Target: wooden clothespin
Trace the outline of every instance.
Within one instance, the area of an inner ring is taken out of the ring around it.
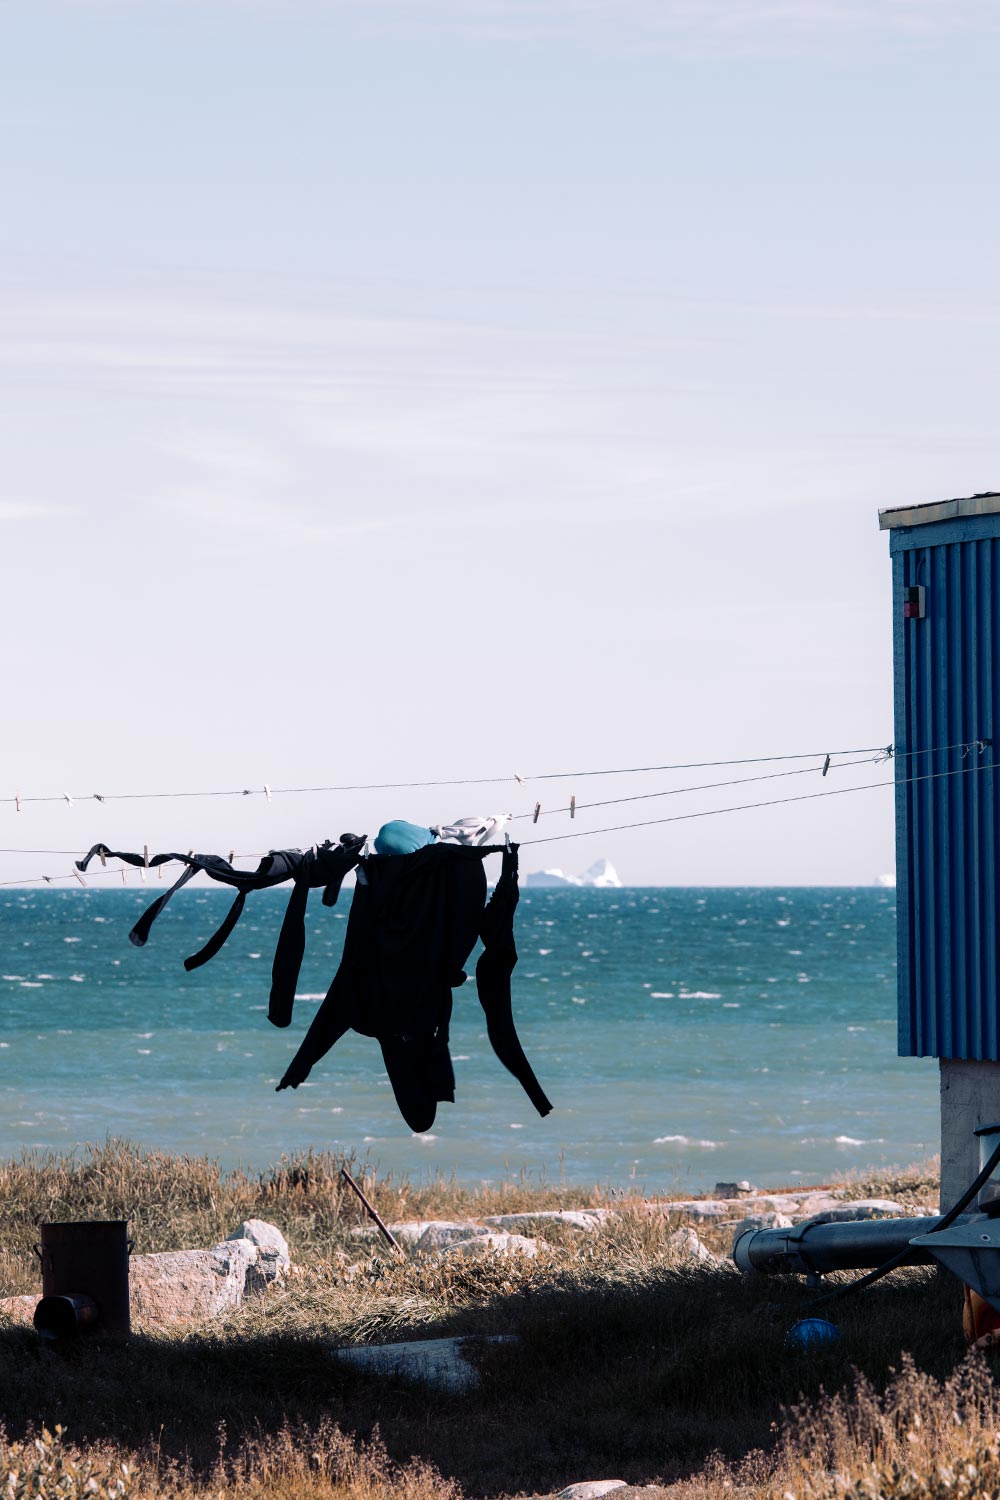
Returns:
[[[519,774],[515,771],[515,779],[519,784],[523,785],[525,779]]]
[[[138,873],[142,882],[145,883],[147,878],[145,868],[139,867]]]
[[[81,872],[75,869],[75,866],[72,872],[83,887],[87,885],[87,882]]]
[[[573,794],[570,799],[570,815],[571,819],[575,819],[576,805],[576,798]]]
[[[148,844],[144,843],[143,848],[143,856],[145,868],[149,868],[149,861]]]
[[[822,775],[825,779],[831,764],[831,757],[829,753],[826,756],[822,771]]]
[[[234,860],[235,855],[233,850],[230,850],[229,854],[228,859],[229,864],[232,865]]]
[[[107,860],[103,849],[99,849],[98,852],[99,857],[102,867],[106,867]]]
[[[541,802],[536,802],[533,815],[533,824],[537,824],[538,819],[541,811]]]
[[[271,789],[269,785],[265,783],[263,788],[267,802],[271,804],[272,798],[271,793]]]
[[[126,871],[124,867],[120,870],[123,886],[127,884]]]
[[[101,803],[105,801],[105,795],[94,793],[96,794],[92,794],[94,799]]]
[[[15,800],[16,810],[19,814],[22,810],[21,805],[21,798],[20,794],[17,790],[15,793]]]
[[[74,804],[73,798],[69,794],[64,792],[63,797],[65,801],[69,806],[73,806]]]
[[[42,878],[46,884],[53,884],[53,878],[44,874]]]

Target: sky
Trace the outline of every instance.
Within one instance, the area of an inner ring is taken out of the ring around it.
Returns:
[[[0,800],[1,834],[0,879],[64,875],[89,843],[253,854],[406,819],[429,823],[494,810],[544,815],[517,823],[524,869],[582,870],[602,856],[631,884],[866,884],[893,868],[892,792],[875,790],[622,831],[585,831],[888,779],[892,768],[869,763],[819,776],[825,752],[871,750],[893,739],[889,547],[877,510],[1000,487],[997,65],[1000,11],[988,0],[76,0],[5,0],[0,16],[0,576],[3,604]],[[794,755],[806,761],[592,778],[584,771]],[[279,794],[285,788],[496,778],[498,784]],[[245,789],[254,796],[110,801],[116,793]],[[806,775],[680,795],[676,789],[806,767]],[[583,803],[670,792],[598,809]],[[529,848],[529,838],[587,835]]]

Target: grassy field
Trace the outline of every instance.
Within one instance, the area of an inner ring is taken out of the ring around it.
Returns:
[[[985,1362],[964,1353],[959,1283],[924,1269],[902,1272],[833,1310],[843,1340],[816,1352],[793,1351],[785,1343],[788,1326],[808,1309],[811,1296],[799,1280],[743,1279],[727,1262],[699,1267],[668,1244],[680,1221],[626,1203],[602,1231],[585,1236],[539,1220],[539,1258],[496,1257],[492,1262],[394,1258],[352,1234],[364,1218],[339,1177],[340,1160],[316,1154],[258,1175],[223,1174],[209,1161],[142,1153],[119,1143],[66,1160],[36,1158],[0,1164],[0,1294],[39,1289],[32,1246],[40,1219],[129,1217],[139,1252],[211,1245],[252,1215],[275,1222],[287,1236],[300,1274],[200,1334],[139,1336],[119,1349],[94,1340],[53,1348],[13,1325],[0,1329],[0,1406],[7,1436],[0,1450],[0,1495],[130,1496],[373,1500],[548,1495],[579,1479],[616,1477],[681,1497],[937,1497],[1000,1493],[1000,1398]],[[481,1357],[481,1387],[460,1397],[340,1365],[329,1353],[338,1344],[471,1333],[515,1333],[518,1342],[491,1346]],[[375,1177],[354,1167],[385,1218],[453,1218],[609,1203],[601,1192],[561,1191],[516,1181],[477,1193],[443,1180],[421,1185]],[[927,1174],[916,1169],[852,1182],[850,1192],[924,1204],[936,1196]],[[707,1246],[728,1255],[731,1230],[698,1228]]]

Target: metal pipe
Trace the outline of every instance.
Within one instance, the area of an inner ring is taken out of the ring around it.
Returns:
[[[823,1223],[805,1222],[792,1228],[744,1230],[733,1245],[732,1258],[740,1270],[777,1274],[821,1275],[836,1270],[855,1270],[873,1268],[906,1250],[914,1237],[930,1233],[942,1220],[937,1216]],[[909,1265],[933,1264],[934,1257],[927,1248],[914,1248],[907,1259]]]
[[[68,1292],[60,1294],[43,1296],[36,1307],[33,1320],[35,1328],[42,1337],[50,1339],[64,1339],[73,1337],[86,1328],[96,1323],[99,1316],[99,1308],[94,1299],[85,1294]]]

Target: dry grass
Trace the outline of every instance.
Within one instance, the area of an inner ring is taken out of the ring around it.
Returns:
[[[668,1239],[677,1222],[630,1205],[590,1236],[540,1219],[538,1259],[397,1259],[355,1234],[362,1216],[338,1177],[340,1162],[318,1154],[262,1174],[222,1174],[209,1162],[144,1153],[113,1144],[72,1161],[28,1159],[0,1165],[0,1265],[6,1293],[38,1287],[31,1246],[39,1218],[128,1216],[141,1250],[211,1244],[248,1216],[270,1219],[285,1231],[302,1274],[199,1335],[135,1338],[123,1349],[88,1341],[54,1350],[13,1327],[0,1335],[0,1406],[11,1438],[0,1452],[0,1473],[76,1467],[61,1489],[30,1479],[8,1493],[194,1497],[377,1500],[392,1493],[414,1499],[552,1493],[575,1479],[617,1476],[634,1484],[660,1482],[675,1497],[794,1496],[798,1500],[965,1493],[912,1487],[912,1473],[948,1462],[989,1470],[999,1400],[985,1365],[963,1365],[960,1287],[925,1270],[906,1271],[837,1307],[842,1342],[806,1353],[786,1346],[786,1328],[808,1308],[809,1294],[797,1279],[743,1280],[726,1262],[702,1267],[680,1258]],[[337,1344],[472,1333],[514,1333],[518,1342],[483,1347],[479,1390],[459,1398],[340,1364],[330,1354]],[[440,1181],[421,1186],[373,1177],[354,1164],[386,1218],[459,1218],[608,1202],[604,1193],[578,1194],[518,1181],[477,1193]],[[916,1172],[872,1176],[851,1186],[868,1195],[933,1200],[935,1184]],[[730,1231],[698,1226],[704,1241],[725,1254]],[[58,1423],[66,1434],[32,1440]]]

